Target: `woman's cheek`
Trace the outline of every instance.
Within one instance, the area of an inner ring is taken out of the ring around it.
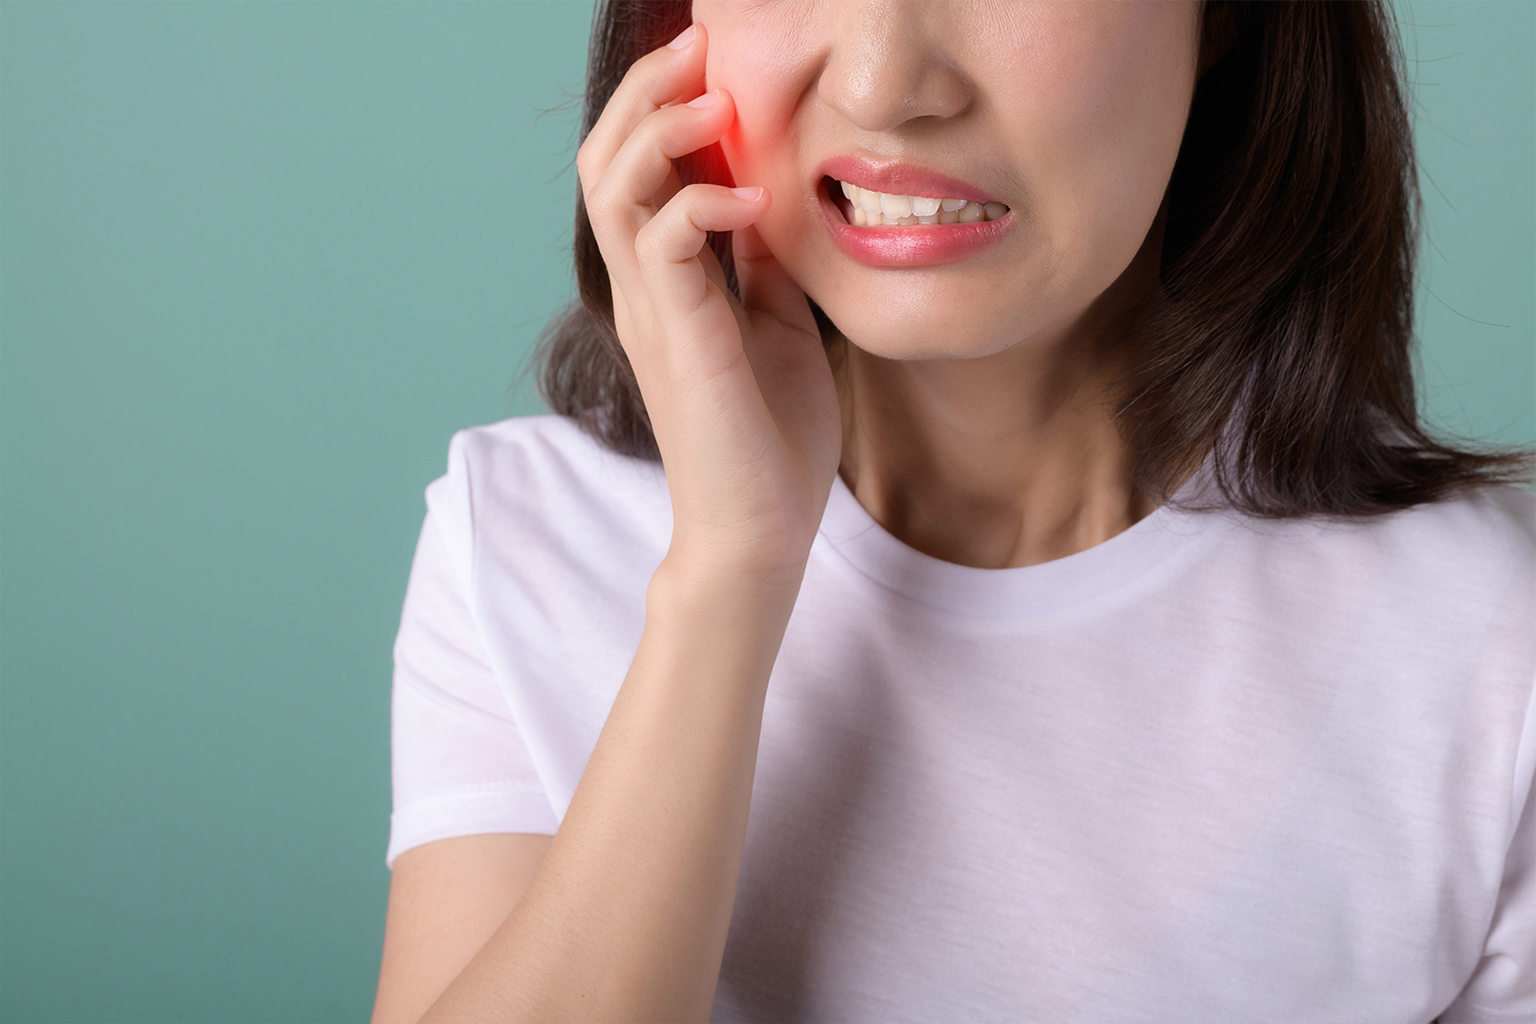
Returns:
[[[1037,37],[1018,39],[1018,50],[1029,57],[1016,62],[1017,72],[997,74],[990,83],[1002,109],[1011,112],[1008,149],[1026,189],[1027,213],[1037,237],[1050,254],[1050,263],[1078,290],[1092,292],[1108,286],[1134,258],[1156,216],[1177,154],[1193,86],[1193,46],[1186,12],[1172,5],[1149,15],[1137,7],[1089,5]]]
[[[786,155],[784,144],[793,128],[789,115],[774,102],[775,69],[760,60],[727,48],[712,48],[706,66],[706,89],[720,88],[730,93],[736,105],[737,118],[720,142],[737,185],[762,184],[773,188],[773,183],[766,178],[767,164],[776,156],[781,162]]]
[[[721,140],[722,150],[731,169],[734,183],[738,185],[757,185],[768,184],[763,181],[758,155],[765,149],[760,134],[761,119],[750,94],[722,82],[719,87],[731,93],[736,105],[736,119]]]

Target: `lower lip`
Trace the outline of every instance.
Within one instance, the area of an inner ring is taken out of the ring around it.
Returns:
[[[821,212],[836,244],[846,256],[866,266],[885,268],[909,268],[935,266],[963,261],[990,248],[1002,240],[1014,220],[1011,212],[994,221],[948,225],[921,225],[905,227],[862,227],[849,224],[831,198],[818,188]]]

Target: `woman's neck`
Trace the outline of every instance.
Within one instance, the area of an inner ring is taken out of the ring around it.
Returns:
[[[1126,272],[1079,320],[1049,336],[1030,339],[994,355],[970,359],[901,361],[879,358],[839,338],[831,351],[843,415],[843,444],[840,474],[861,504],[889,532],[918,551],[958,564],[989,568],[1026,566],[1067,556],[1108,540],[1150,513],[1156,505],[1133,484],[1133,454],[1114,418],[1117,389],[1140,357],[1135,343],[1148,314],[1162,298],[1155,262],[1161,235],[1156,230]]]
[[[838,367],[845,430],[840,474],[859,501],[884,528],[912,548],[953,563],[988,568],[1024,566],[1063,557],[1105,541],[1149,513],[1152,505],[1132,485],[1132,456],[1115,423],[1103,376],[1059,359],[1053,367],[1012,352],[980,359],[913,362],[884,360],[847,345]]]

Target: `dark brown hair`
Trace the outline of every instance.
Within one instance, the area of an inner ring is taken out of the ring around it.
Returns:
[[[1146,327],[1144,357],[1118,405],[1120,427],[1135,453],[1137,485],[1162,498],[1188,469],[1208,454],[1222,495],[1233,507],[1260,516],[1367,515],[1402,508],[1483,484],[1524,479],[1531,459],[1524,451],[1457,447],[1432,437],[1420,423],[1413,372],[1412,316],[1419,205],[1401,56],[1390,11],[1382,0],[1239,4],[1211,0],[1204,9],[1203,47],[1223,51],[1198,82],[1169,190],[1161,275],[1168,299]],[[537,355],[541,393],[552,411],[575,418],[613,451],[654,460],[659,457],[636,380],[614,330],[609,278],[578,191],[573,254],[580,299],[550,324]],[[690,24],[688,0],[601,0],[593,20],[581,138],[585,137],[631,64]],[[725,180],[718,154],[703,153],[680,164],[684,180]],[[730,275],[729,237],[710,239]],[[836,335],[818,310],[825,338]]]

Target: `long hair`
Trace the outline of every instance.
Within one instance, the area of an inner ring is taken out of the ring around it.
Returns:
[[[1160,275],[1168,299],[1147,325],[1141,364],[1124,386],[1116,413],[1132,452],[1137,486],[1164,499],[1188,469],[1208,456],[1223,501],[1239,510],[1264,517],[1372,515],[1442,498],[1475,486],[1525,479],[1531,456],[1519,450],[1459,448],[1430,436],[1420,421],[1413,369],[1413,301],[1420,207],[1401,53],[1391,14],[1383,0],[1253,4],[1208,0],[1202,13],[1205,43],[1219,37],[1225,52],[1200,76],[1170,186]],[[652,460],[660,458],[636,379],[615,333],[609,277],[578,189],[573,251],[579,299],[550,323],[537,353],[540,390],[551,411],[574,418],[610,450]],[[595,11],[581,131],[584,140],[632,62],[680,32],[692,19],[688,0],[602,0]],[[707,151],[679,163],[683,181],[723,180],[723,162]],[[729,235],[709,239],[731,277]],[[832,328],[817,310],[826,337]]]

